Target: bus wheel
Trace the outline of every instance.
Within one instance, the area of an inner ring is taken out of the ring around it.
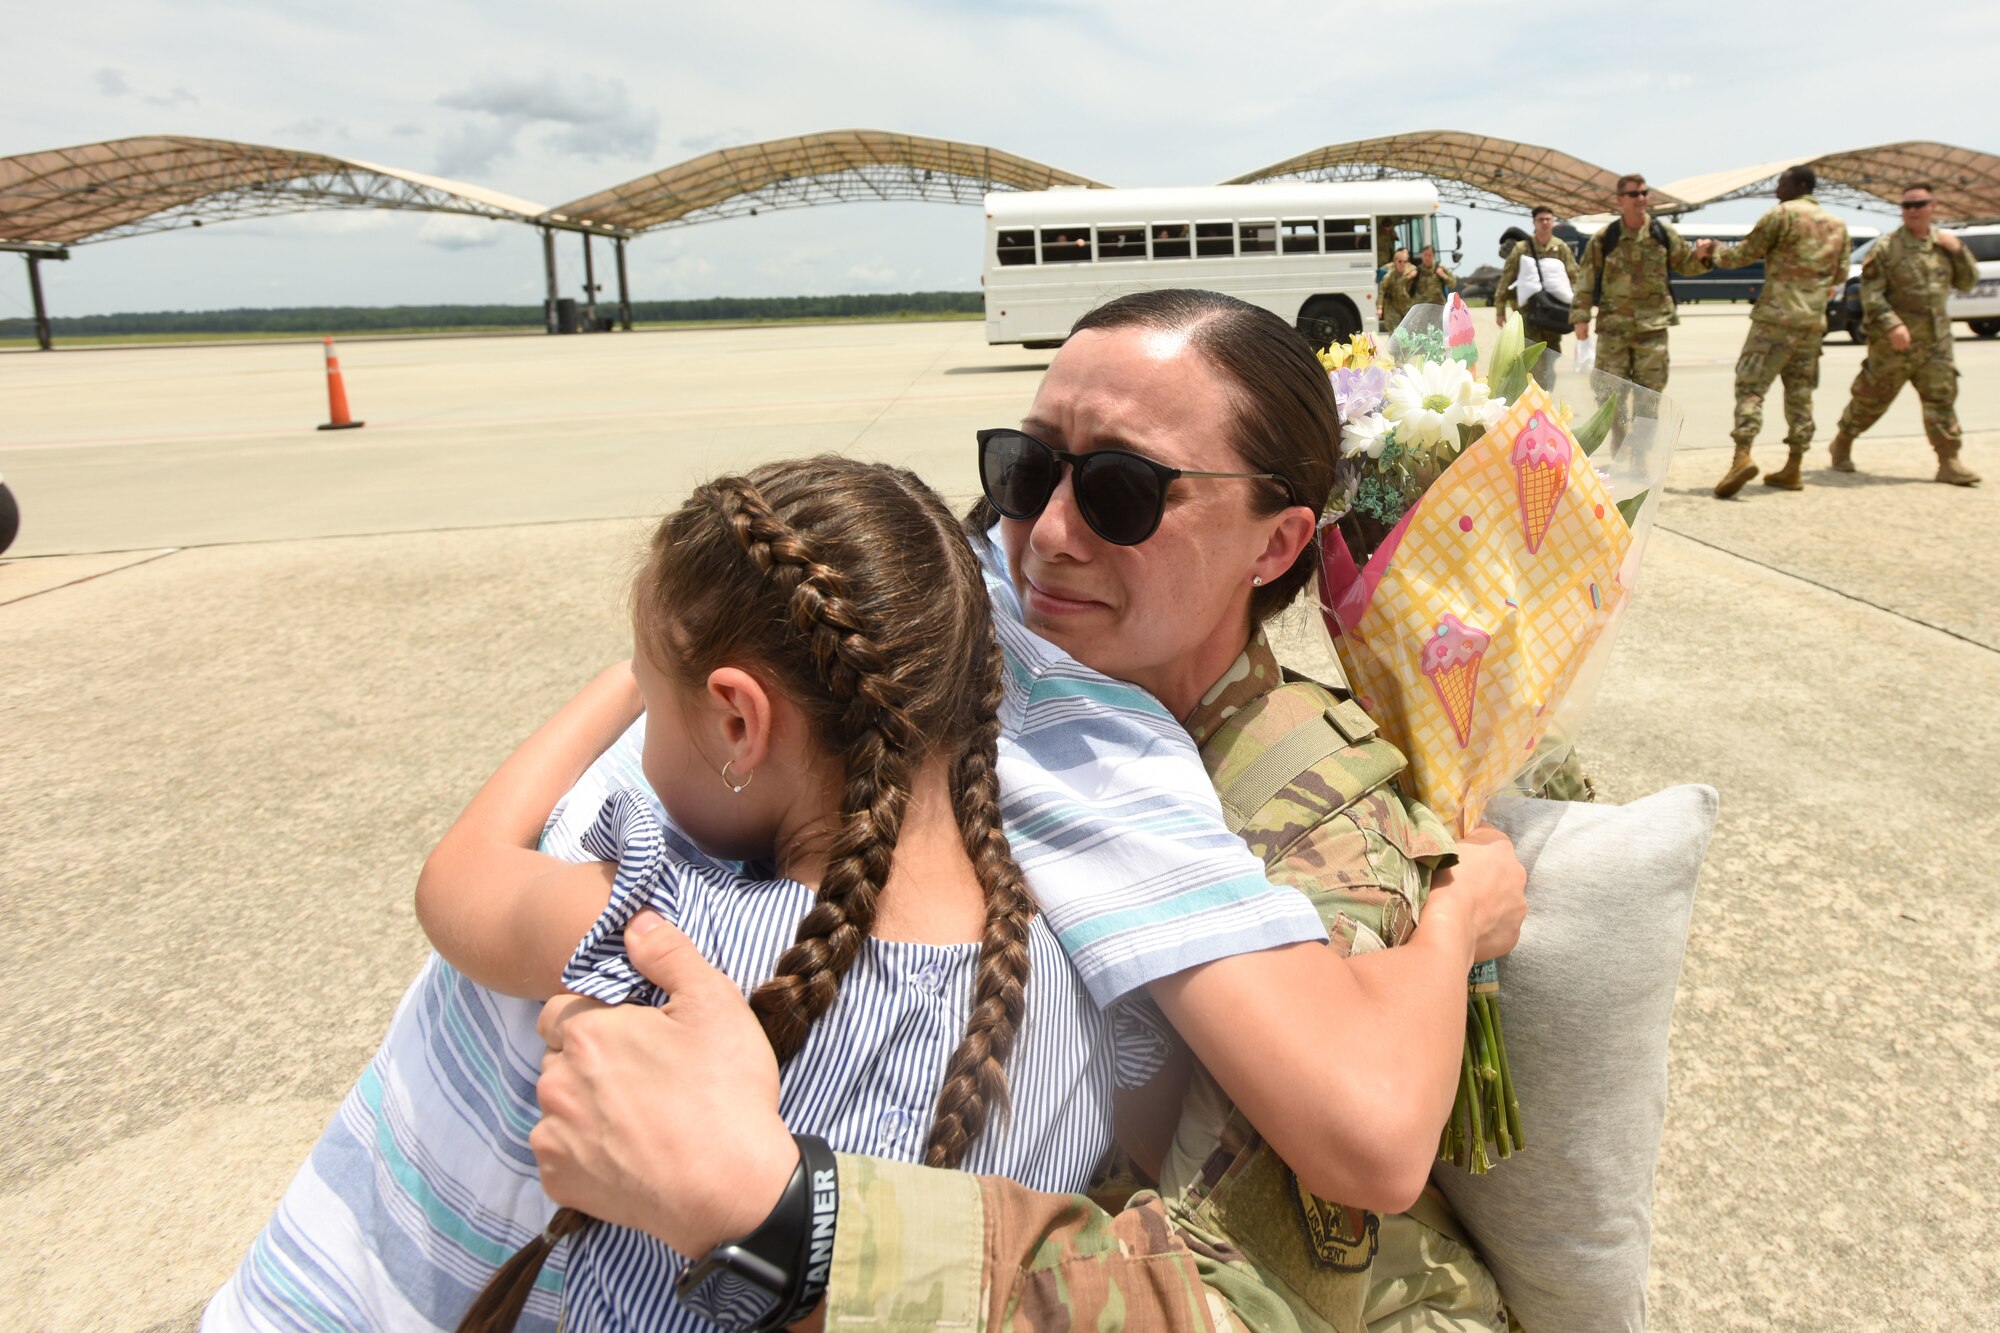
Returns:
[[[1852,342],[1857,343],[1862,343],[1866,341],[1866,333],[1861,320],[1855,319],[1849,322],[1847,326],[1847,332]]]
[[[1058,349],[1063,346],[1065,340],[1036,340],[1024,342],[1022,345],[1025,350],[1045,350]]]
[[[2000,318],[1985,318],[1970,321],[1970,327],[1977,336],[1983,339],[1990,339],[2000,335]]]
[[[1352,302],[1344,297],[1330,296],[1317,296],[1308,300],[1301,309],[1296,322],[1296,328],[1317,346],[1326,346],[1332,343],[1346,340],[1362,330],[1360,317]]]

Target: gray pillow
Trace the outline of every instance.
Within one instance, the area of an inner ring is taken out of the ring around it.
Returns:
[[[1669,1028],[1699,870],[1713,829],[1718,797],[1710,786],[1675,786],[1623,807],[1514,798],[1495,799],[1485,817],[1511,837],[1528,875],[1528,912],[1516,950],[1500,962],[1501,1009],[1527,1146],[1482,1177],[1441,1164],[1432,1175],[1489,1264],[1515,1316],[1529,1333],[1636,1333],[1644,1327],[1654,1173],[1665,1112]]]

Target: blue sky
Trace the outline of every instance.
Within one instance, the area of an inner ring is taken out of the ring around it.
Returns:
[[[1879,4],[1769,4],[1716,12],[1624,4],[1533,10],[1495,3],[1267,7],[1163,0],[1106,3],[849,0],[841,5],[605,3],[576,8],[510,0],[264,0],[96,0],[13,25],[10,77],[0,88],[0,156],[141,133],[184,133],[305,148],[456,177],[553,205],[721,145],[834,128],[882,128],[985,143],[1118,185],[1207,184],[1329,142],[1425,128],[1459,129],[1541,143],[1658,181],[1742,164],[1903,139],[1937,139],[1992,150],[1989,72],[2000,67],[2000,24],[1962,0],[1927,8],[1924,23],[1898,23]],[[540,301],[539,239],[531,229],[419,215],[346,212],[244,222],[77,248],[70,263],[43,266],[53,314],[286,305]],[[973,207],[855,204],[762,215],[647,236],[629,250],[635,298],[975,288],[982,221]],[[1508,217],[1456,209],[1466,220],[1466,269],[1489,261]],[[28,313],[27,287],[17,262],[0,262],[0,317]],[[578,241],[564,237],[562,284],[571,292],[582,283]],[[1744,200],[1704,216],[1750,220],[1763,204]],[[1560,28],[1528,14],[1573,14]]]

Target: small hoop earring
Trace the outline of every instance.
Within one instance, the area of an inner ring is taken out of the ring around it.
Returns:
[[[1253,576],[1252,582],[1253,586],[1262,586],[1264,582],[1263,576]]]
[[[745,775],[740,782],[733,780],[731,769],[733,761],[725,761],[721,771],[722,780],[734,793],[741,794],[750,784],[754,777],[754,773]]]

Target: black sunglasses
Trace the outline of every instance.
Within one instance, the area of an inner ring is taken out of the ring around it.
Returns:
[[[1119,449],[1102,449],[1080,454],[1061,451],[1018,429],[1000,428],[977,431],[980,472],[984,496],[1005,518],[1029,520],[1043,513],[1059,484],[1064,466],[1072,468],[1077,508],[1092,531],[1113,545],[1130,546],[1142,543],[1156,531],[1162,519],[1168,487],[1175,480],[1185,478],[1234,478],[1276,481],[1292,499],[1291,487],[1280,474],[1271,473],[1197,471],[1173,468],[1137,453]]]
[[[1929,199],[1912,201],[1902,201],[1900,207],[1905,211],[1919,209],[1930,206],[1935,200]]]
[[[1638,189],[1636,190],[1627,190],[1618,192],[1620,197],[1648,197],[1650,193],[1648,189]]]

